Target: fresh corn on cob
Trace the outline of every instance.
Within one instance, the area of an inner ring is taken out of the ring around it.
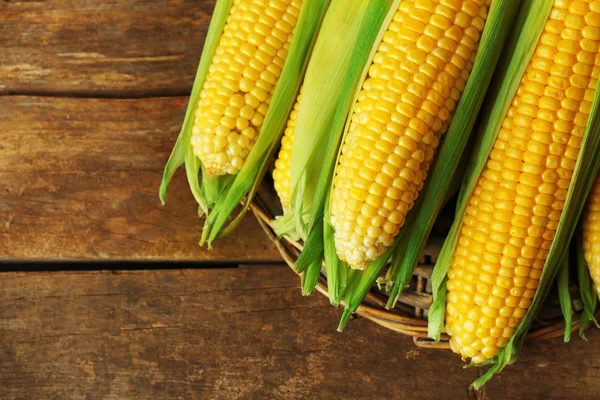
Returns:
[[[363,269],[391,246],[416,198],[422,187],[441,135],[446,131],[453,111],[469,76],[481,33],[484,27],[490,0],[463,1],[459,0],[404,0],[397,11],[378,49],[355,106],[350,128],[344,142],[334,181],[331,204],[331,222],[335,229],[335,243],[338,256],[354,268]]]
[[[493,358],[499,349],[506,345],[525,314],[536,292],[543,267],[556,232],[579,153],[591,108],[600,69],[600,1],[556,0],[533,55],[503,121],[496,141],[469,202],[461,227],[448,276],[447,288],[446,327],[453,350],[477,364]]]
[[[222,35],[201,93],[196,112],[191,141],[195,153],[202,162],[209,176],[216,176],[239,173],[247,156],[255,143],[265,116],[268,110],[272,95],[285,62],[303,0],[234,0]]]
[[[597,293],[600,297],[600,174],[595,181],[587,201],[587,207],[585,213],[583,227],[583,236],[584,256]]]
[[[289,209],[291,192],[290,194],[290,175],[291,157],[294,140],[294,137],[296,121],[300,100],[300,95],[299,95],[290,116],[283,136],[281,142],[281,148],[277,159],[275,163],[275,168],[273,172],[274,187],[280,199],[284,212],[285,212]]]

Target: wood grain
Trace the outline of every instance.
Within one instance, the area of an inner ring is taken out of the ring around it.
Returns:
[[[295,275],[286,267],[254,267],[234,269],[204,270],[61,273],[6,273],[0,275],[0,397],[5,400],[28,399],[120,399],[325,399],[400,398],[413,391],[415,397],[429,392],[432,397],[467,398],[468,384],[476,375],[475,371],[462,371],[460,362],[449,353],[435,353],[415,349],[411,340],[364,320],[354,321],[344,335],[335,331],[339,311],[330,306],[323,296],[301,297]]]
[[[485,399],[596,399],[600,397],[600,366],[598,362],[600,355],[600,335],[597,329],[592,329],[586,335],[589,342],[584,341],[575,333],[570,343],[565,343],[558,339],[543,342],[529,343],[524,347],[521,355],[516,364],[508,366],[505,371],[494,379],[480,391],[480,396]]]
[[[589,333],[589,344],[576,337],[569,345],[556,341],[528,345],[517,364],[510,366],[479,393],[469,391],[468,386],[482,370],[462,368],[462,362],[449,351],[419,349],[407,338],[362,319],[353,320],[342,335],[334,330],[340,313],[321,296],[301,297],[296,276],[286,267],[254,267],[211,270],[183,270],[104,272],[0,273],[0,397],[5,400],[30,399],[209,399],[372,399],[395,398],[426,399],[553,399],[594,398],[600,395],[600,371],[596,361],[600,355],[597,343],[600,337],[596,331]]]
[[[0,94],[49,94],[94,95],[126,97],[165,94],[187,94],[191,87],[215,0],[64,0],[46,1],[13,0],[0,3]]]
[[[197,216],[197,209],[182,172],[176,175],[170,188],[167,205],[161,207],[157,193],[163,168],[179,130],[187,100],[179,97],[123,100],[58,98],[21,96],[0,97],[0,182],[0,260],[155,260],[270,261],[281,259],[275,247],[266,237],[253,216],[249,215],[234,234],[216,243],[211,251],[197,247],[202,222]]]

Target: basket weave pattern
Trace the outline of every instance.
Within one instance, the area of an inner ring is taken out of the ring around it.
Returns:
[[[436,343],[427,337],[427,312],[433,300],[431,289],[431,274],[444,238],[432,238],[426,246],[424,253],[409,285],[401,295],[396,306],[393,310],[384,309],[388,298],[386,292],[375,285],[354,314],[368,319],[382,326],[405,335],[412,337],[415,344],[420,347],[430,348],[449,349],[448,335],[443,334],[440,341]],[[281,207],[271,185],[264,183],[254,198],[251,208],[268,237],[273,241],[287,264],[292,268],[303,248],[302,243],[286,237],[278,237],[275,233],[272,225],[272,221],[276,215],[281,215]],[[550,298],[529,332],[528,341],[534,341],[562,337],[565,325],[557,298]],[[326,278],[323,272],[316,288],[321,293],[327,296],[327,287]],[[582,309],[581,301],[576,297],[578,293],[574,291],[573,310],[578,313]],[[573,321],[573,330],[577,330],[579,326],[579,319],[576,315]]]

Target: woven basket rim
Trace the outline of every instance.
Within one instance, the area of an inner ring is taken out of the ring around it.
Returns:
[[[390,330],[412,337],[415,344],[419,347],[441,349],[450,349],[448,334],[442,334],[440,341],[436,342],[429,338],[427,334],[427,320],[423,317],[415,317],[397,307],[393,310],[384,309],[386,302],[381,299],[381,291],[376,295],[372,289],[363,301],[354,314],[372,321]],[[286,263],[292,270],[299,253],[302,249],[302,244],[287,237],[278,237],[271,222],[277,214],[273,210],[272,199],[277,197],[269,185],[264,184],[256,194],[251,204],[250,208],[268,237],[275,245]],[[538,341],[562,337],[564,336],[565,322],[561,315],[561,318],[554,317],[530,329],[526,341]],[[315,290],[328,297],[326,278],[322,273]],[[572,332],[578,330],[580,325],[580,311],[574,315],[572,326]],[[419,311],[414,302],[406,305],[401,297],[398,303]],[[417,293],[417,297],[421,294],[431,296],[424,293]],[[271,199],[270,203],[267,199]]]

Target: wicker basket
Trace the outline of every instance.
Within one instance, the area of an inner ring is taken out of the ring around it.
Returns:
[[[432,302],[431,287],[431,276],[432,270],[443,241],[441,237],[432,237],[425,248],[424,255],[415,271],[410,285],[401,295],[396,306],[393,310],[385,310],[388,295],[375,285],[354,314],[368,319],[389,329],[412,337],[418,347],[449,349],[448,337],[443,334],[441,340],[437,343],[427,337],[427,312]],[[281,215],[281,207],[270,180],[267,178],[255,197],[251,208],[263,228],[269,237],[276,245],[284,260],[292,268],[303,247],[302,243],[290,239],[286,237],[280,238],[275,233],[271,222],[276,215]],[[557,296],[550,296],[545,305],[529,332],[528,341],[534,341],[562,337],[565,325]],[[577,288],[573,285],[571,292],[573,303],[573,309],[576,314],[573,319],[573,330],[579,329],[579,317],[582,307]],[[323,271],[316,290],[327,296],[327,287],[326,278]]]

